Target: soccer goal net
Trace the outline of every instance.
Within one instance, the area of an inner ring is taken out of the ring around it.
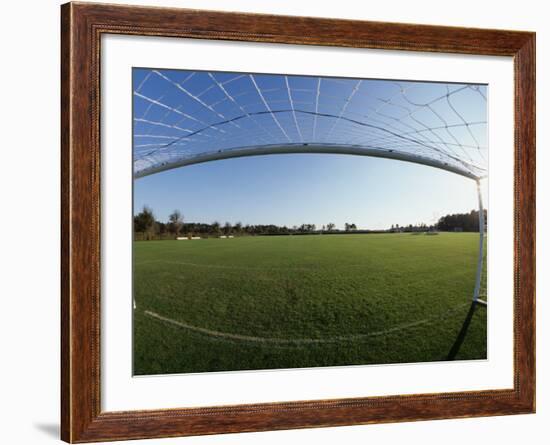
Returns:
[[[478,182],[480,216],[480,256],[474,299],[478,299],[483,246],[483,206],[478,181],[487,175],[487,113],[486,85],[281,75],[148,69],[133,69],[133,169],[135,178],[191,164],[235,157],[282,153],[340,153],[388,158],[428,165],[470,178]]]

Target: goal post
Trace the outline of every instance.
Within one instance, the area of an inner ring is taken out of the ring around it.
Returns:
[[[476,278],[474,290],[473,301],[476,303],[487,305],[487,302],[479,298],[480,291],[481,285],[481,280],[483,267],[484,251],[484,242],[485,220],[483,203],[481,191],[480,180],[476,178],[476,185],[478,197],[479,213],[479,246],[477,266]]]

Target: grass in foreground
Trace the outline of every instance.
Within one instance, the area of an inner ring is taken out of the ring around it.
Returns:
[[[192,241],[155,241],[134,243],[134,296],[137,308],[134,312],[134,371],[135,375],[216,371],[438,361],[449,359],[486,359],[486,308],[477,306],[464,337],[459,335],[469,310],[474,286],[479,235],[471,233],[446,233],[435,236],[400,234],[330,235],[244,237],[225,240],[211,239]]]

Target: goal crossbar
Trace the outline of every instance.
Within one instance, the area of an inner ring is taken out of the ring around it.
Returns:
[[[172,162],[165,162],[146,169],[140,170],[134,173],[134,178],[140,178],[164,171],[190,165],[225,159],[265,155],[284,154],[344,154],[399,160],[439,168],[477,181],[484,177],[437,159],[433,159],[413,153],[407,153],[396,150],[383,150],[370,147],[355,145],[323,144],[288,144],[278,145],[253,146],[207,152]]]

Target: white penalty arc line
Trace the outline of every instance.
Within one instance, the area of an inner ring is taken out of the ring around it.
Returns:
[[[144,314],[150,317],[174,326],[220,339],[258,343],[266,343],[284,346],[290,346],[306,344],[323,344],[359,340],[371,337],[381,336],[407,329],[412,328],[438,320],[443,319],[455,312],[472,304],[468,302],[455,307],[438,316],[415,321],[399,325],[388,329],[361,334],[357,334],[348,336],[339,336],[323,339],[310,338],[288,339],[279,338],[250,336],[224,332],[209,329],[196,326],[166,317],[145,309]]]

